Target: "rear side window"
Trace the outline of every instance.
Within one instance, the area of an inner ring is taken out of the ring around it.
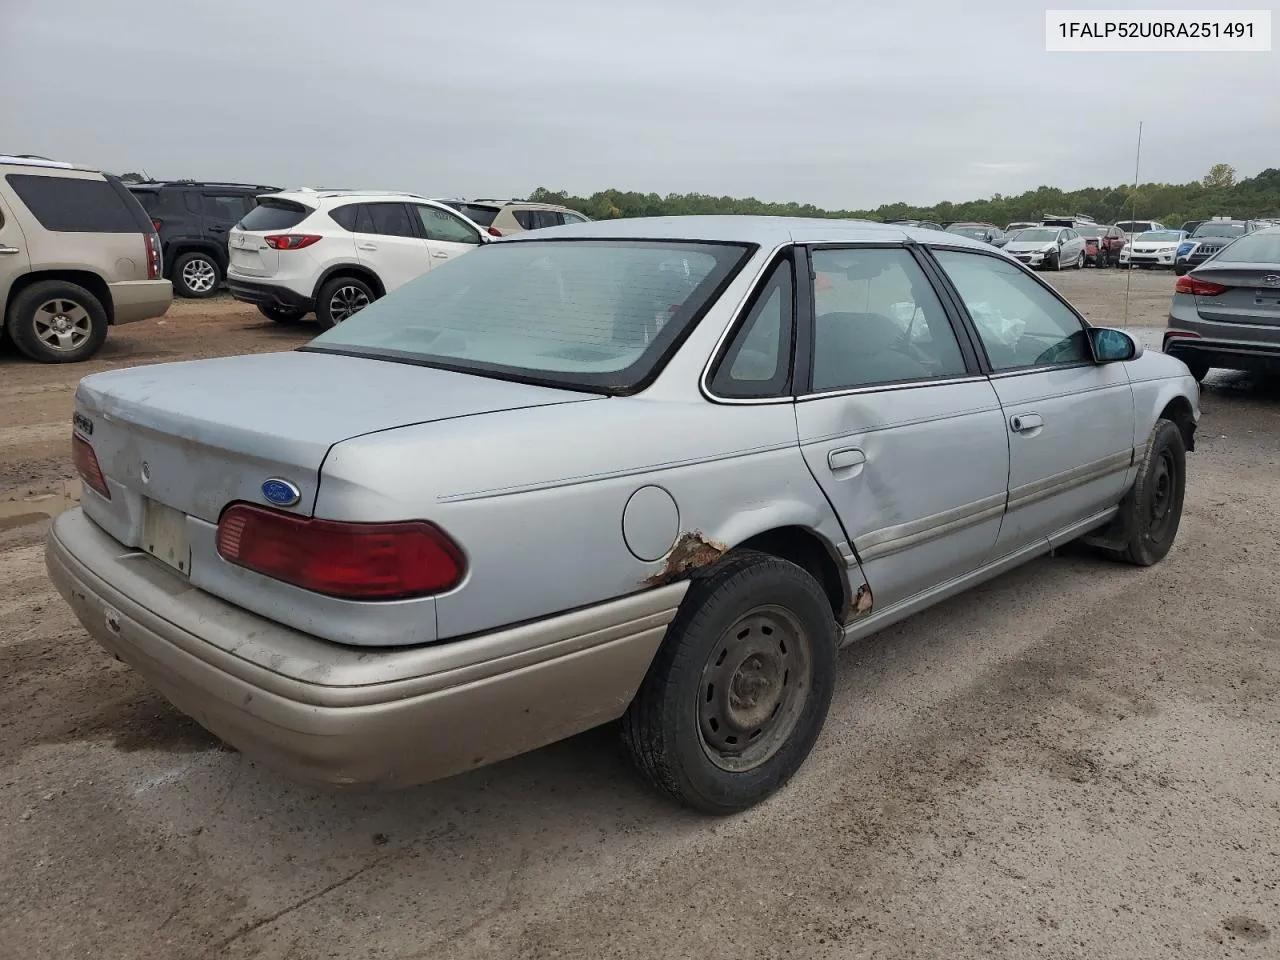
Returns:
[[[532,230],[561,225],[563,221],[560,214],[554,211],[523,209],[513,211],[513,215],[521,227],[525,230]]]
[[[15,174],[9,174],[5,178],[18,197],[45,229],[56,232],[113,233],[139,233],[141,229],[133,214],[125,204],[124,200],[106,180]]]
[[[488,227],[492,225],[500,209],[496,207],[472,204],[461,204],[456,208],[474,222],[483,227]]]
[[[761,289],[747,317],[740,327],[713,373],[710,387],[717,395],[728,398],[762,398],[779,396],[786,390],[789,380],[793,317],[793,271],[792,262],[788,259],[778,265]]]
[[[244,216],[238,225],[242,230],[260,231],[286,229],[296,226],[312,212],[310,208],[296,202],[273,198],[262,198],[256,207]]]
[[[372,223],[372,230],[368,231],[379,235],[411,238],[416,236],[406,205],[402,203],[372,203],[365,205]]]
[[[156,191],[145,191],[133,190],[130,191],[148,213],[152,212],[159,204],[160,197]]]
[[[344,206],[336,208],[328,213],[330,218],[347,231],[353,231],[355,230],[360,204],[349,204]]]
[[[242,194],[203,194],[203,211],[204,215],[217,220],[235,223],[248,214],[255,206],[255,198],[251,196]]]

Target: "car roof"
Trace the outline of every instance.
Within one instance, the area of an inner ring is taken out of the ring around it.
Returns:
[[[912,239],[922,242],[936,242],[988,251],[992,248],[987,244],[958,235],[930,229],[897,226],[869,221],[836,219],[776,217],[748,215],[697,215],[616,219],[550,227],[513,237],[505,242],[539,242],[544,239],[563,238],[637,239],[753,243],[769,248],[790,243],[897,242]]]
[[[125,186],[132,190],[158,190],[168,188],[178,188],[201,189],[211,188],[226,189],[241,189],[249,191],[260,191],[274,193],[279,192],[279,188],[274,186],[249,184],[237,182],[196,181],[192,180],[176,180],[174,181],[126,181]]]
[[[101,172],[98,168],[69,162],[52,160],[48,158],[29,155],[24,156],[10,155],[0,155],[0,165],[9,165],[35,167],[50,169],[73,170],[88,172]]]
[[[324,206],[326,201],[349,201],[372,200],[411,202],[424,202],[441,206],[441,201],[410,193],[372,190],[361,190],[296,188],[284,190],[276,190],[264,196],[300,202],[312,206]]]

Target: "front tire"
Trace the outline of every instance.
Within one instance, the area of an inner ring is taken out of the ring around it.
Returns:
[[[1046,266],[1048,270],[1055,271],[1060,271],[1062,268],[1060,254],[1054,253],[1047,258]]]
[[[1083,269],[1085,264],[1085,255],[1082,251],[1078,256],[1074,265],[1077,270]]]
[[[703,575],[695,577],[640,688],[622,720],[623,740],[635,765],[653,784],[682,804],[706,813],[724,815],[752,807],[786,784],[807,757],[820,732],[830,705],[836,664],[837,630],[829,601],[816,580],[792,562],[748,550],[723,561]]]
[[[1141,566],[1151,566],[1163,559],[1172,547],[1179,527],[1185,493],[1185,446],[1181,432],[1173,421],[1161,419],[1156,422],[1134,485],[1121,503],[1119,518],[1128,538],[1123,546],[1110,552],[1114,559]]]
[[[12,298],[6,325],[9,335],[21,352],[31,359],[43,363],[66,363],[86,360],[98,352],[107,337],[108,320],[104,307],[95,295],[82,286],[64,281],[51,280],[35,282]]]
[[[377,298],[371,287],[363,281],[353,277],[344,276],[331,279],[321,287],[317,297],[316,310],[317,321],[323,329],[330,329],[366,307]]]
[[[189,252],[180,255],[175,261],[171,273],[175,293],[185,298],[206,299],[215,296],[222,281],[222,272],[217,262],[211,255],[201,252]]]

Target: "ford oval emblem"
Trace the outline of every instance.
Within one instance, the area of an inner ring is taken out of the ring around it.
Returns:
[[[293,506],[300,501],[301,493],[298,487],[285,479],[277,478],[270,478],[263,482],[261,489],[264,499],[275,506]]]

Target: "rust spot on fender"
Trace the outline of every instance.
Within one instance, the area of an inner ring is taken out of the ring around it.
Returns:
[[[874,605],[873,595],[868,584],[864,583],[857,589],[852,606],[852,620],[860,619],[871,613]]]
[[[701,531],[695,530],[681,535],[667,556],[661,570],[645,579],[644,585],[651,587],[662,586],[686,578],[697,570],[713,563],[726,553],[729,548],[724,544],[705,537]]]

